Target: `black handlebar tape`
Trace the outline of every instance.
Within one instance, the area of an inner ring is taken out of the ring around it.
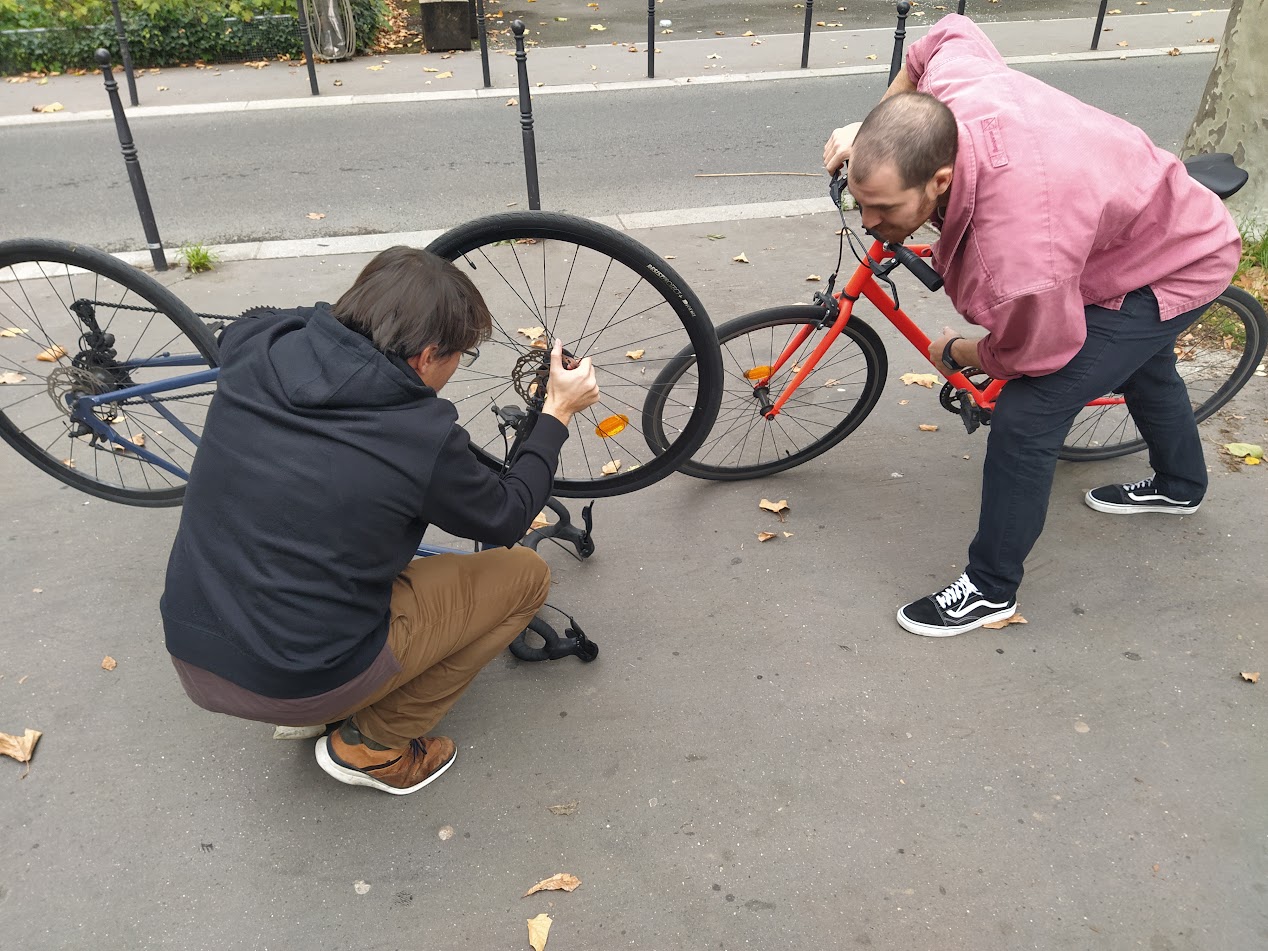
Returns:
[[[943,278],[918,255],[902,245],[898,244],[887,245],[887,249],[891,251],[897,260],[912,273],[931,291],[938,291],[943,285]]]

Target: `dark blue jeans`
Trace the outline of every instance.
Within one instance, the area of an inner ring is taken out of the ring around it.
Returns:
[[[1014,379],[1001,390],[992,419],[983,473],[982,498],[978,533],[969,548],[968,574],[986,596],[999,600],[1013,597],[1023,577],[1023,562],[1042,532],[1059,451],[1078,412],[1089,401],[1112,391],[1120,391],[1148,448],[1157,490],[1177,500],[1201,500],[1207,487],[1207,472],[1187,389],[1177,372],[1174,348],[1176,338],[1206,310],[1205,306],[1167,321],[1160,321],[1157,302],[1149,287],[1130,292],[1118,312],[1095,306],[1086,307],[1087,337],[1084,345],[1065,367],[1046,376]]]

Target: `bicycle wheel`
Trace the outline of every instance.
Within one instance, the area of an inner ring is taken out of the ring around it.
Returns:
[[[817,327],[765,387],[754,386],[755,369],[770,368],[802,326],[817,322],[822,309],[808,305],[788,305],[751,313],[732,320],[717,328],[724,366],[723,397],[714,429],[680,471],[699,478],[726,481],[754,478],[783,471],[821,455],[852,432],[874,407],[883,389],[888,362],[882,342],[871,327],[852,316],[840,335],[775,418],[767,420],[762,413],[762,398],[775,402],[796,371],[828,331]],[[644,409],[644,427],[654,440],[669,440],[680,429],[687,407],[678,390],[685,385],[687,395],[701,386],[693,378],[698,369],[692,354],[682,353],[667,365],[655,382]]]
[[[1189,390],[1196,420],[1203,421],[1228,402],[1247,382],[1263,359],[1268,339],[1268,318],[1255,298],[1238,287],[1229,287],[1179,339],[1176,345],[1177,369]],[[1097,461],[1132,453],[1147,447],[1121,397],[1110,394],[1110,404],[1086,407],[1076,418],[1060,452],[1060,458],[1073,461]]]
[[[475,220],[443,234],[428,249],[454,262],[478,287],[494,316],[493,336],[472,368],[459,368],[443,393],[458,407],[460,424],[471,434],[473,446],[486,463],[500,468],[507,448],[490,407],[530,401],[539,369],[549,360],[548,341],[562,338],[567,354],[593,359],[602,395],[599,403],[573,418],[554,484],[554,494],[563,497],[608,497],[646,487],[669,474],[701,444],[716,414],[722,367],[714,330],[700,302],[668,264],[642,244],[611,228],[574,216],[530,211],[497,215]],[[653,445],[639,430],[639,411],[659,369],[683,349],[699,356],[701,371],[690,392],[682,395],[691,406],[674,438]]]
[[[102,499],[145,507],[180,505],[185,489],[185,479],[96,435],[70,417],[75,398],[163,380],[217,365],[215,336],[172,292],[142,272],[98,250],[64,241],[31,239],[0,242],[0,437],[36,466],[70,486]],[[189,470],[196,444],[188,437],[200,435],[214,383],[98,406],[95,414],[122,436],[182,471]],[[183,365],[155,365],[157,360],[185,356]]]

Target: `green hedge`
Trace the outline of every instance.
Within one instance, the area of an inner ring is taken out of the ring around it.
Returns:
[[[298,58],[302,53],[302,41],[292,16],[260,15],[266,5],[278,6],[277,0],[250,0],[250,18],[225,18],[228,5],[222,1],[204,18],[208,4],[200,0],[169,1],[150,12],[132,8],[124,18],[132,61],[138,67],[171,66],[195,61],[222,62],[289,55]],[[79,68],[95,69],[95,49],[105,47],[118,65],[120,56],[112,18],[106,3],[106,19],[96,25],[69,25],[30,32],[0,32],[0,74],[34,71],[67,71]],[[351,0],[358,52],[371,47],[386,20],[385,0]]]

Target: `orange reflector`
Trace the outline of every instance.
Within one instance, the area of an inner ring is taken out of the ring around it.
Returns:
[[[768,366],[757,366],[745,372],[744,377],[749,380],[754,381],[767,379],[772,374],[772,367]]]
[[[596,435],[602,438],[610,438],[619,434],[625,430],[630,422],[627,416],[618,414],[606,418],[598,423],[595,430]]]

